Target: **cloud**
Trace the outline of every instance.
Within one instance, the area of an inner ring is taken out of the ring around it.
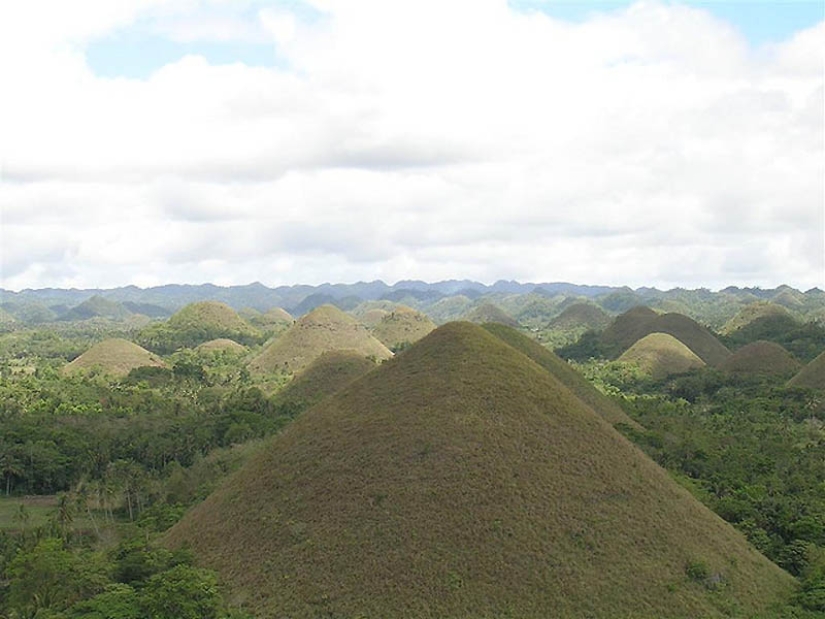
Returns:
[[[281,283],[416,278],[532,279],[644,285],[825,285],[823,246],[823,45],[825,26],[821,23],[780,44],[752,49],[735,29],[701,9],[645,1],[571,25],[536,11],[516,11],[502,1],[390,3],[313,1],[311,19],[283,4],[156,1],[113,3],[23,3],[0,12],[0,51],[13,60],[0,66],[0,84],[7,95],[0,104],[0,148],[3,257],[0,285],[11,288],[53,285],[107,286],[185,281]],[[180,41],[268,41],[280,62],[268,67],[210,63],[192,54],[164,66],[145,79],[101,78],[88,67],[83,51],[89,42],[131,26]]]

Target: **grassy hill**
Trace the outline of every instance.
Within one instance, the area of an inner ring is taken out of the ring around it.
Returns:
[[[139,343],[149,349],[162,354],[170,353],[181,348],[194,348],[201,344],[214,339],[225,338],[247,345],[257,343],[260,338],[260,333],[240,317],[236,311],[224,303],[213,301],[203,301],[186,305],[163,323],[153,324],[143,329],[137,338]]]
[[[651,333],[636,342],[617,359],[621,362],[630,363],[637,366],[645,373],[656,379],[660,379],[671,375],[683,373],[693,369],[705,366],[705,362],[683,343],[671,335],[664,333]]]
[[[503,324],[512,327],[517,328],[520,326],[518,322],[494,304],[486,302],[473,308],[464,315],[463,320],[478,324],[493,323]]]
[[[169,548],[188,544],[201,564],[218,570],[233,598],[261,617],[527,618],[667,618],[747,616],[790,595],[794,580],[750,547],[739,533],[703,506],[544,369],[479,326],[457,322],[438,329],[405,352],[300,416],[230,479],[165,534]]]
[[[789,381],[789,385],[814,389],[825,389],[825,351],[818,356],[806,365]]]
[[[773,342],[763,341],[757,341],[738,349],[719,366],[724,371],[741,374],[749,374],[770,375],[788,378],[796,374],[803,366],[789,352],[780,345]]]
[[[562,329],[567,330],[580,328],[598,330],[605,328],[611,321],[611,316],[600,307],[589,303],[576,303],[569,306],[557,316],[548,322],[547,327],[553,329]]]
[[[719,331],[721,335],[729,335],[749,325],[757,320],[772,317],[780,317],[793,320],[792,316],[786,308],[774,303],[766,301],[757,301],[747,305],[728,321],[725,324]]]
[[[367,372],[377,367],[375,362],[354,351],[337,350],[323,353],[298,374],[280,391],[275,396],[275,401],[279,403],[293,403],[297,409],[303,410],[328,397]]]
[[[600,339],[606,348],[611,351],[611,356],[617,356],[641,338],[650,333],[651,325],[659,315],[653,310],[645,306],[637,306],[617,316],[601,335]]]
[[[240,354],[244,353],[248,350],[246,347],[232,340],[225,338],[218,338],[199,345],[196,349],[199,352],[205,352],[207,353],[223,351]]]
[[[547,348],[537,343],[513,328],[489,322],[482,327],[520,352],[548,371],[593,410],[613,425],[622,424],[638,429],[642,428],[632,419],[616,403],[599,391],[580,373],[569,364]]]
[[[373,328],[378,325],[385,316],[389,315],[390,311],[379,308],[374,308],[367,310],[358,316],[359,321],[366,326],[370,328]]]
[[[385,315],[372,330],[372,334],[389,349],[394,350],[401,346],[408,345],[417,341],[436,328],[435,324],[427,315],[405,306],[399,306]]]
[[[259,328],[266,329],[283,325],[291,325],[294,321],[293,316],[285,310],[279,307],[274,307],[261,314],[251,318],[250,322]]]
[[[145,366],[166,367],[165,363],[157,356],[135,344],[124,339],[113,338],[99,342],[64,367],[63,372],[67,374],[73,374],[85,370],[90,370],[96,367],[101,369],[104,373],[119,377],[127,375],[132,369]]]
[[[98,295],[94,295],[63,314],[58,319],[62,321],[77,321],[88,320],[94,318],[106,318],[114,320],[123,320],[129,317],[133,313],[122,304],[118,302],[112,301]]]
[[[388,349],[370,334],[366,327],[358,322],[351,316],[332,305],[323,305],[313,310],[299,319],[276,340],[267,346],[250,364],[250,371],[260,374],[282,372],[295,372],[302,369],[325,352],[333,350],[353,350],[365,357],[372,357],[378,360],[388,359],[393,355]]]

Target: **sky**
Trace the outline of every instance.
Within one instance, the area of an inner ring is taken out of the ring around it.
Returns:
[[[276,0],[17,0],[0,5],[0,288],[155,286],[168,283],[263,284],[462,279],[695,288],[738,286],[825,288],[825,9],[822,1],[584,2],[537,0]]]

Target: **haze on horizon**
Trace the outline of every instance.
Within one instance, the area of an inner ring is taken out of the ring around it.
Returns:
[[[719,289],[729,285],[825,289],[825,24],[821,2],[595,2],[586,10],[570,2],[482,0],[387,2],[340,0],[123,0],[3,2],[0,15],[0,287],[13,290],[48,287],[107,288],[131,284],[144,287],[168,283],[263,284],[465,279],[491,283],[497,280]]]

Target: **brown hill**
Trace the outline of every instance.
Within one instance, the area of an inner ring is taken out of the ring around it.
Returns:
[[[280,403],[290,403],[302,410],[311,406],[331,395],[367,372],[377,367],[375,362],[354,351],[328,351],[319,356],[289,382],[286,387],[275,395],[275,400]]]
[[[294,318],[285,310],[279,307],[274,307],[259,315],[250,318],[250,322],[259,328],[266,329],[290,325],[294,322]]]
[[[225,338],[218,338],[199,345],[196,349],[196,351],[209,353],[223,351],[240,354],[246,352],[247,348],[244,346],[232,340]]]
[[[276,340],[270,344],[250,363],[249,368],[253,373],[292,372],[299,371],[325,352],[333,350],[353,350],[363,356],[383,360],[391,357],[392,353],[368,332],[367,328],[352,317],[333,305],[322,305],[300,318]]]
[[[478,324],[493,323],[503,324],[512,327],[517,328],[520,326],[518,322],[494,304],[487,302],[479,305],[472,309],[464,315],[463,320]]]
[[[372,330],[372,334],[387,347],[392,350],[404,345],[414,343],[436,328],[435,323],[424,314],[406,306],[400,306],[385,315]]]
[[[628,348],[634,343],[651,332],[651,325],[659,315],[653,310],[645,306],[636,306],[616,317],[601,335],[601,340],[616,356]]]
[[[366,311],[357,317],[360,322],[369,328],[373,328],[378,325],[385,316],[389,315],[390,311],[379,308],[373,308]]]
[[[750,547],[740,533],[709,511],[538,364],[478,326],[454,322],[435,331],[394,360],[369,373],[304,414],[273,439],[236,474],[169,531],[164,541],[171,548],[189,544],[201,564],[217,570],[235,598],[260,617],[527,618],[651,618],[724,617],[733,607],[745,617],[787,597],[795,581]]]
[[[813,389],[825,389],[825,352],[823,352],[801,369],[788,383],[790,386],[803,387]]]
[[[604,329],[611,321],[611,316],[600,307],[589,303],[577,303],[567,307],[563,312],[551,320],[547,326],[552,329],[575,329],[582,328],[596,330]]]
[[[657,380],[671,375],[683,373],[706,365],[693,351],[680,341],[671,335],[664,333],[652,333],[639,340],[619,357],[619,361],[636,365],[645,373]]]
[[[200,330],[219,331],[228,333],[237,332],[253,332],[251,328],[238,314],[235,310],[223,303],[215,301],[203,301],[187,305],[168,319],[167,326],[172,329],[180,331],[193,330]]]
[[[716,367],[730,355],[730,351],[705,327],[688,317],[678,313],[658,314],[646,307],[636,307],[618,317],[601,335],[601,340],[607,352],[615,358],[628,349],[635,342],[652,333],[664,333],[672,336],[684,344],[708,365]]]
[[[596,389],[583,375],[549,349],[536,342],[513,328],[493,323],[484,324],[485,329],[531,359],[536,363],[548,371],[593,410],[613,425],[622,424],[638,429],[643,429],[640,425],[629,417],[615,402]]]
[[[157,356],[137,345],[124,339],[114,338],[105,340],[94,345],[63,368],[64,374],[70,375],[85,370],[98,368],[105,373],[119,378],[126,375],[133,369],[146,366],[167,367],[165,363]]]
[[[746,345],[736,351],[719,366],[722,370],[734,373],[769,375],[788,378],[794,375],[801,369],[802,365],[782,346],[773,342],[765,341],[758,341]]]

